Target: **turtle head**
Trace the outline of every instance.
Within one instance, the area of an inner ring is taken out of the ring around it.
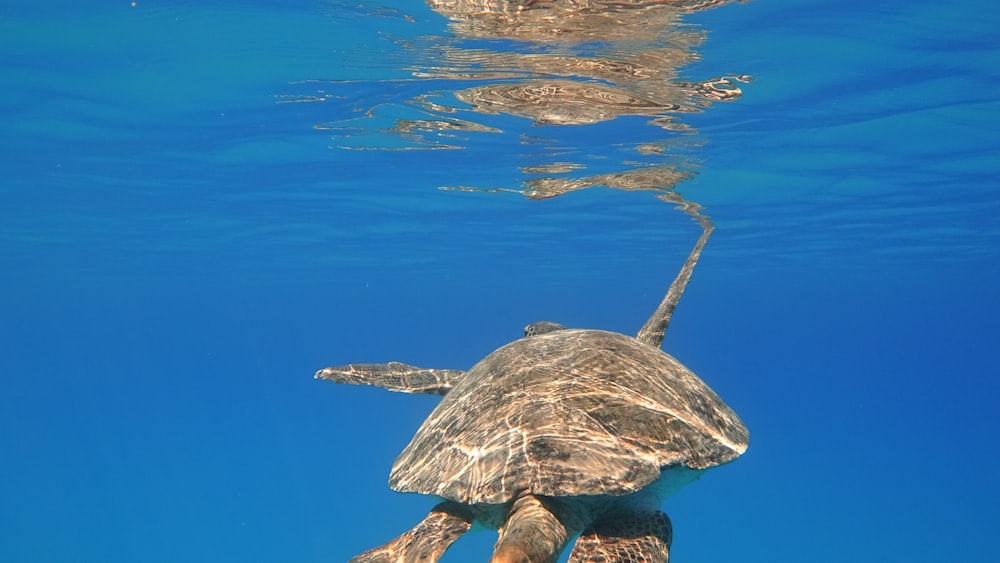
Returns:
[[[524,327],[524,331],[525,337],[529,337],[537,335],[565,329],[566,327],[558,323],[547,321],[540,321],[538,322],[532,323]]]

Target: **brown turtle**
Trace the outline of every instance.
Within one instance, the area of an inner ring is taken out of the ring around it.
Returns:
[[[490,563],[554,563],[570,539],[578,534],[568,562],[667,562],[672,536],[671,520],[659,509],[663,499],[707,469],[731,461],[747,450],[749,433],[742,421],[703,381],[660,348],[670,318],[713,227],[703,219],[705,229],[659,307],[634,337],[601,330],[570,329],[545,320],[525,327],[525,337],[497,349],[467,371],[424,369],[400,363],[347,365],[320,370],[315,377],[339,382],[374,385],[392,390],[445,395],[392,466],[389,486],[398,491],[432,495],[443,499],[421,523],[390,542],[356,556],[351,562],[436,562],[453,541],[476,524],[500,531]]]

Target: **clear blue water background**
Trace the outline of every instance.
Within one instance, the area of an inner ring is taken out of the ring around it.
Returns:
[[[338,117],[337,100],[285,105],[283,96],[303,94],[302,79],[354,79],[373,97],[394,95],[385,79],[404,77],[411,52],[387,38],[446,34],[444,20],[416,1],[395,5],[416,20],[376,16],[378,5],[337,2],[113,2],[95,6],[58,2],[0,4],[0,560],[14,562],[341,561],[412,526],[433,503],[424,497],[395,494],[385,485],[390,464],[437,399],[313,381],[316,368],[349,362],[398,360],[424,366],[465,368],[539,318],[632,333],[646,320],[698,234],[696,224],[650,195],[595,188],[540,202],[509,193],[444,192],[436,188],[475,178],[487,186],[517,184],[523,151],[505,138],[474,139],[460,151],[346,151],[315,125]],[[752,437],[748,454],[684,489],[664,505],[674,522],[673,562],[993,562],[1000,515],[997,466],[1000,236],[1000,12],[992,2],[759,0],[699,13],[688,19],[709,31],[699,61],[680,70],[683,77],[752,73],[742,99],[684,118],[700,135],[698,175],[678,186],[685,196],[706,206],[717,227],[667,334],[665,348],[704,378],[747,421]],[[494,536],[484,531],[460,540],[444,561],[484,561]]]

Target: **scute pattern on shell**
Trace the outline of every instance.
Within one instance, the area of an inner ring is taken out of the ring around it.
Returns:
[[[469,370],[427,419],[393,465],[389,486],[399,491],[437,495],[463,503],[504,504],[522,491],[551,496],[631,494],[657,479],[662,467],[678,464],[700,470],[733,460],[746,450],[749,435],[742,421],[707,385],[670,355],[630,337],[608,331],[567,329],[517,340],[495,351]]]

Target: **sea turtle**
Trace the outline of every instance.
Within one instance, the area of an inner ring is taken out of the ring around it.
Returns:
[[[703,381],[660,348],[671,315],[712,228],[705,218],[703,233],[656,311],[634,337],[608,331],[571,329],[547,320],[526,326],[524,337],[497,349],[467,371],[420,368],[396,362],[385,364],[353,364],[319,370],[315,377],[340,382],[380,386],[391,390],[445,395],[392,466],[389,486],[398,491],[432,495],[443,499],[420,524],[391,541],[354,557],[351,562],[436,562],[451,543],[477,523],[500,531],[490,563],[554,563],[569,540],[577,534],[569,562],[667,562],[672,538],[671,520],[658,508],[665,497],[707,469],[733,460],[747,449],[749,433],[742,421]]]

